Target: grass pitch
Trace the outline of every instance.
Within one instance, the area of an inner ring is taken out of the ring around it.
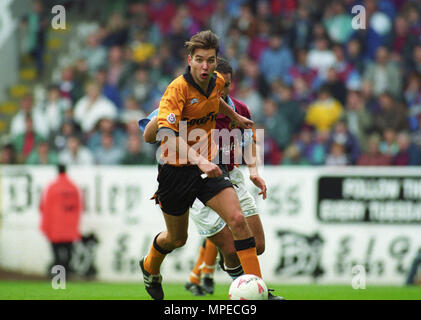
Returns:
[[[50,281],[13,281],[7,280],[5,281],[0,281],[0,299],[3,300],[151,300],[144,288],[143,283],[112,283],[90,282],[66,282],[66,289],[53,289]],[[421,286],[406,287],[404,286],[373,286],[367,285],[366,289],[354,290],[351,286],[331,285],[273,285],[269,284],[268,287],[275,289],[275,294],[285,297],[288,300],[421,300]],[[214,295],[208,295],[201,297],[196,297],[184,288],[184,284],[174,284],[164,283],[165,300],[227,300],[229,284],[216,284]]]

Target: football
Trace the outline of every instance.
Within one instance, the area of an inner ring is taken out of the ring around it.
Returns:
[[[246,274],[239,277],[233,281],[229,289],[229,300],[268,300],[268,290],[266,285],[263,280],[259,277],[255,275],[250,274]]]

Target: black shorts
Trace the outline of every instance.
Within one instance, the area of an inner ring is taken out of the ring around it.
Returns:
[[[201,179],[202,171],[195,165],[179,167],[165,164],[158,167],[158,190],[154,195],[162,210],[167,214],[178,216],[184,214],[193,204],[197,198],[204,204],[222,190],[222,189],[233,186],[230,179],[226,165],[219,165],[223,173],[220,177]]]

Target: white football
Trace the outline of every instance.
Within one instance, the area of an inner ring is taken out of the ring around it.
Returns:
[[[268,300],[268,290],[266,285],[263,280],[259,277],[255,275],[250,274],[246,274],[239,277],[233,281],[229,289],[229,300]]]

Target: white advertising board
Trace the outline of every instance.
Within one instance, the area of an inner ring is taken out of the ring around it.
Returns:
[[[421,170],[388,168],[381,169],[357,168],[334,169],[321,167],[317,168],[265,167],[262,173],[268,187],[268,198],[264,201],[257,197],[257,189],[250,183],[250,190],[256,198],[265,232],[266,250],[259,258],[264,278],[268,283],[339,283],[351,285],[354,275],[353,266],[364,267],[367,284],[403,284],[412,261],[421,246],[420,218],[421,188]],[[81,222],[82,241],[76,244],[72,263],[79,273],[95,272],[97,279],[105,281],[142,281],[137,261],[147,253],[155,235],[164,229],[164,222],[159,209],[150,198],[156,189],[156,166],[130,167],[115,166],[106,167],[69,167],[69,175],[81,188],[85,196],[86,209]],[[1,173],[0,268],[34,274],[46,274],[52,258],[50,245],[39,229],[40,220],[39,203],[41,191],[56,175],[55,167],[21,166],[2,166]],[[161,268],[165,281],[180,282],[186,281],[197,257],[202,240],[191,221],[189,228],[189,238],[185,246],[168,255]],[[217,281],[229,282],[230,278],[219,270],[215,276]]]

